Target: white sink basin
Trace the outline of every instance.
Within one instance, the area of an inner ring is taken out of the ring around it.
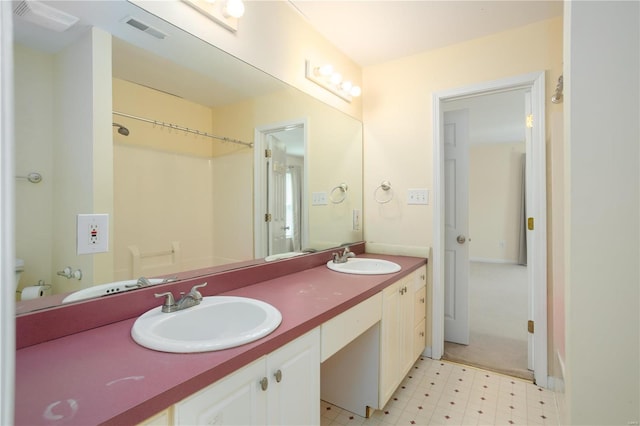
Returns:
[[[328,268],[334,271],[343,273],[369,275],[384,274],[388,274],[397,272],[401,270],[401,266],[394,262],[381,259],[367,258],[350,258],[344,263],[334,263],[332,260],[326,263]]]
[[[70,294],[63,299],[61,303],[66,303],[118,293],[131,290],[136,288],[137,280],[133,279],[129,280],[120,281],[98,285],[79,290]],[[167,282],[167,279],[150,279],[148,280],[151,285],[155,285]]]
[[[183,310],[171,313],[163,313],[160,306],[144,313],[135,322],[131,331],[132,338],[139,344],[150,349],[167,352],[182,353],[215,351],[235,347],[257,340],[273,332],[280,325],[282,318],[281,313],[273,306],[264,302],[250,298],[226,296],[203,297],[201,304]]]

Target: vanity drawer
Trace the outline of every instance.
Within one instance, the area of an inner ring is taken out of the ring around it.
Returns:
[[[366,300],[321,325],[321,362],[326,360],[380,320],[382,316],[382,294],[379,293]]]

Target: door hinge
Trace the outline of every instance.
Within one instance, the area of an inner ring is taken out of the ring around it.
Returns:
[[[272,220],[272,215],[268,213],[266,213],[265,216],[265,222],[271,222]]]
[[[272,156],[272,150],[270,149],[265,149],[265,158],[271,158]]]
[[[534,332],[534,321],[532,320],[528,320],[528,326],[527,324],[528,332],[529,333],[533,334]]]
[[[533,128],[533,114],[528,114],[526,118],[526,127],[529,128]]]
[[[533,217],[529,217],[527,220],[527,226],[529,230],[534,230],[534,219]]]

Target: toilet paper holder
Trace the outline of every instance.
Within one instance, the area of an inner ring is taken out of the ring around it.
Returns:
[[[42,291],[47,291],[51,289],[53,285],[49,284],[45,284],[44,280],[38,280],[38,283],[33,287],[42,287]],[[16,293],[21,295],[22,297],[22,290],[17,290]]]

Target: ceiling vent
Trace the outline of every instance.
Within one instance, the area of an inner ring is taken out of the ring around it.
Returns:
[[[165,39],[167,36],[167,34],[157,29],[146,24],[135,18],[131,17],[127,17],[122,21],[129,25],[158,39]]]
[[[65,31],[79,21],[79,18],[37,1],[31,0],[25,0],[18,3],[14,9],[14,14],[19,17],[27,21],[37,25],[54,31],[61,32]]]

